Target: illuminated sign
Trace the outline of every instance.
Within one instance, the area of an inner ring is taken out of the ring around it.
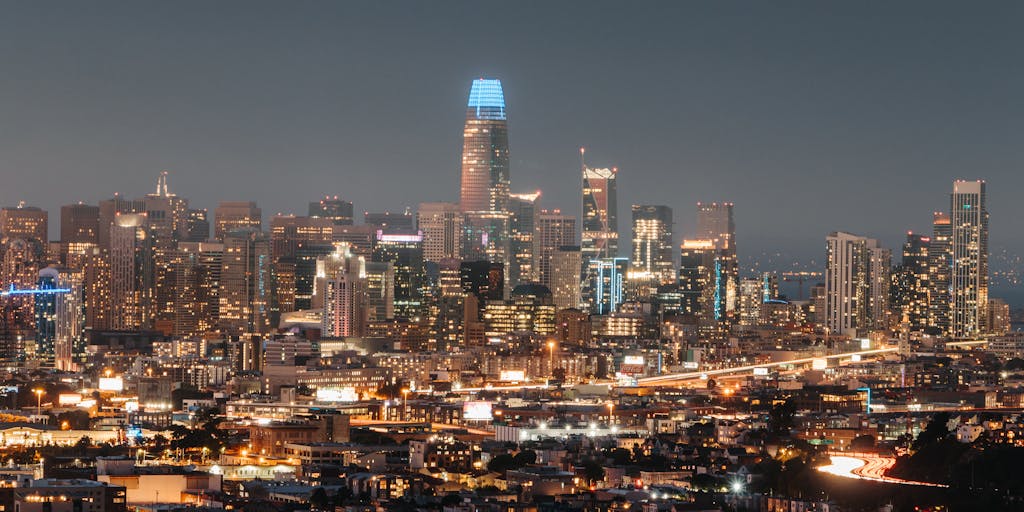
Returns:
[[[484,401],[467,401],[463,403],[463,420],[470,420],[489,421],[493,419],[492,403]]]
[[[813,358],[812,361],[812,369],[817,370],[822,370],[826,369],[828,365],[827,363],[827,359],[823,358]]]
[[[501,370],[499,380],[504,381],[512,381],[516,382],[525,380],[525,372],[521,370]]]
[[[58,404],[63,406],[66,405],[75,405],[79,404],[82,400],[82,395],[79,393],[61,393],[58,397]]]
[[[353,402],[358,401],[359,397],[354,388],[350,387],[346,387],[342,388],[318,388],[316,392],[316,400],[324,402]]]
[[[644,365],[645,361],[644,356],[625,356],[622,364],[629,365]]]
[[[753,374],[756,376],[767,376],[769,373],[768,368],[764,367],[757,367],[753,369]]]
[[[118,392],[123,391],[124,387],[123,379],[120,377],[101,377],[99,380],[99,389],[102,391],[109,391]]]

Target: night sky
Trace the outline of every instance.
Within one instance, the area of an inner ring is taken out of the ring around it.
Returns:
[[[117,192],[134,197],[150,192],[161,169],[171,170],[171,190],[212,211],[218,200],[257,200],[267,220],[276,212],[304,214],[307,202],[329,192],[354,201],[357,210],[399,210],[422,201],[458,200],[462,119],[471,79],[482,75],[502,79],[508,105],[514,191],[544,190],[543,206],[578,212],[578,147],[585,144],[590,165],[619,167],[620,231],[627,234],[630,203],[668,204],[675,210],[679,234],[693,230],[695,201],[734,201],[740,253],[781,252],[802,260],[821,259],[826,233],[838,229],[878,237],[896,250],[905,230],[929,231],[932,210],[946,208],[953,178],[988,180],[992,247],[1024,253],[1017,220],[1024,216],[1022,157],[1024,126],[1024,4],[1017,2],[671,2],[659,3],[477,2],[120,2],[28,2],[4,4],[0,20],[0,204],[13,205],[22,200],[51,210],[51,233],[56,233],[59,205],[81,200],[94,203]]]

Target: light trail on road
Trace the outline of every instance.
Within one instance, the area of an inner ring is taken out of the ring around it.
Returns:
[[[866,480],[892,484],[937,487],[945,488],[949,485],[907,480],[886,476],[885,472],[895,464],[895,458],[865,454],[849,455],[830,455],[831,464],[815,468],[819,471],[841,477]]]
[[[818,359],[852,358],[854,356],[873,356],[896,352],[898,347],[889,347],[880,349],[866,350],[813,357],[800,358],[791,360],[759,364],[746,365],[715,370],[699,371],[642,378],[637,381],[639,386],[655,386],[674,381],[699,379],[705,376],[709,377],[737,373],[753,372],[755,368],[767,368],[791,365],[811,364]]]

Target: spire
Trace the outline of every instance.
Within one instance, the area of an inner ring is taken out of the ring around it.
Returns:
[[[155,194],[156,196],[169,197],[173,195],[169,193],[168,179],[169,171],[163,170],[158,176]]]

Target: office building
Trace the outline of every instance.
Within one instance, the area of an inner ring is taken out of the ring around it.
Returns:
[[[255,202],[222,201],[214,211],[214,238],[219,241],[224,241],[226,236],[235,231],[262,231],[262,212]]]
[[[268,332],[272,324],[270,307],[273,287],[272,278],[271,245],[269,236],[265,233],[251,229],[228,230],[223,239],[224,249],[220,276],[219,313],[221,330],[232,337],[244,334],[256,334]]]
[[[308,215],[312,217],[329,219],[333,223],[337,225],[352,225],[354,221],[354,217],[353,202],[343,200],[336,196],[325,196],[322,200],[309,203]]]
[[[17,238],[36,241],[44,245],[48,240],[48,212],[36,207],[20,205],[16,207],[7,207],[0,209],[0,237],[12,239]]]
[[[458,204],[443,202],[426,202],[420,203],[417,215],[418,230],[423,234],[423,250],[424,260],[428,262],[439,262],[444,259],[452,258],[461,259],[461,250],[464,219]]]
[[[673,224],[672,211],[669,207],[660,205],[632,205],[633,255],[631,273],[641,273],[652,278],[660,285],[674,282],[676,278],[673,260],[672,226]]]
[[[592,277],[589,283],[584,283],[592,295],[586,297],[591,314],[604,315],[613,313],[617,311],[624,298],[624,288],[626,275],[628,271],[629,259],[625,257],[590,259],[588,275]]]
[[[552,293],[552,299],[554,304],[558,309],[579,308],[581,300],[581,285],[579,277],[579,270],[582,266],[580,246],[576,245],[563,245],[550,252],[550,260],[546,267],[547,285]]]
[[[508,205],[510,181],[508,131],[505,104],[501,82],[496,79],[481,78],[473,81],[466,110],[463,140],[460,205],[463,212],[479,212],[483,211],[508,212]]]
[[[535,218],[535,234],[533,238],[536,275],[536,281],[552,290],[552,292],[557,294],[554,279],[554,259],[558,251],[567,246],[575,246],[576,233],[575,229],[576,223],[575,217],[563,214],[558,210],[542,210]],[[578,295],[572,302],[572,307],[578,306]],[[579,282],[579,275],[574,278]],[[578,269],[573,272],[578,275]]]
[[[415,225],[416,219],[410,211],[407,210],[401,213],[386,212],[364,212],[364,224],[375,227],[374,231],[382,231],[387,234],[415,232]]]
[[[423,235],[417,232],[404,234],[387,233],[382,229],[377,232],[377,239],[373,252],[372,261],[392,264],[394,271],[394,315],[400,318],[407,319],[419,318],[424,312],[425,267],[423,253]]]
[[[537,201],[540,196],[540,191],[534,193],[510,194],[509,203],[510,224],[509,243],[509,273],[510,285],[514,287],[522,283],[532,282],[538,280],[534,252],[535,246],[534,241],[537,211]]]

